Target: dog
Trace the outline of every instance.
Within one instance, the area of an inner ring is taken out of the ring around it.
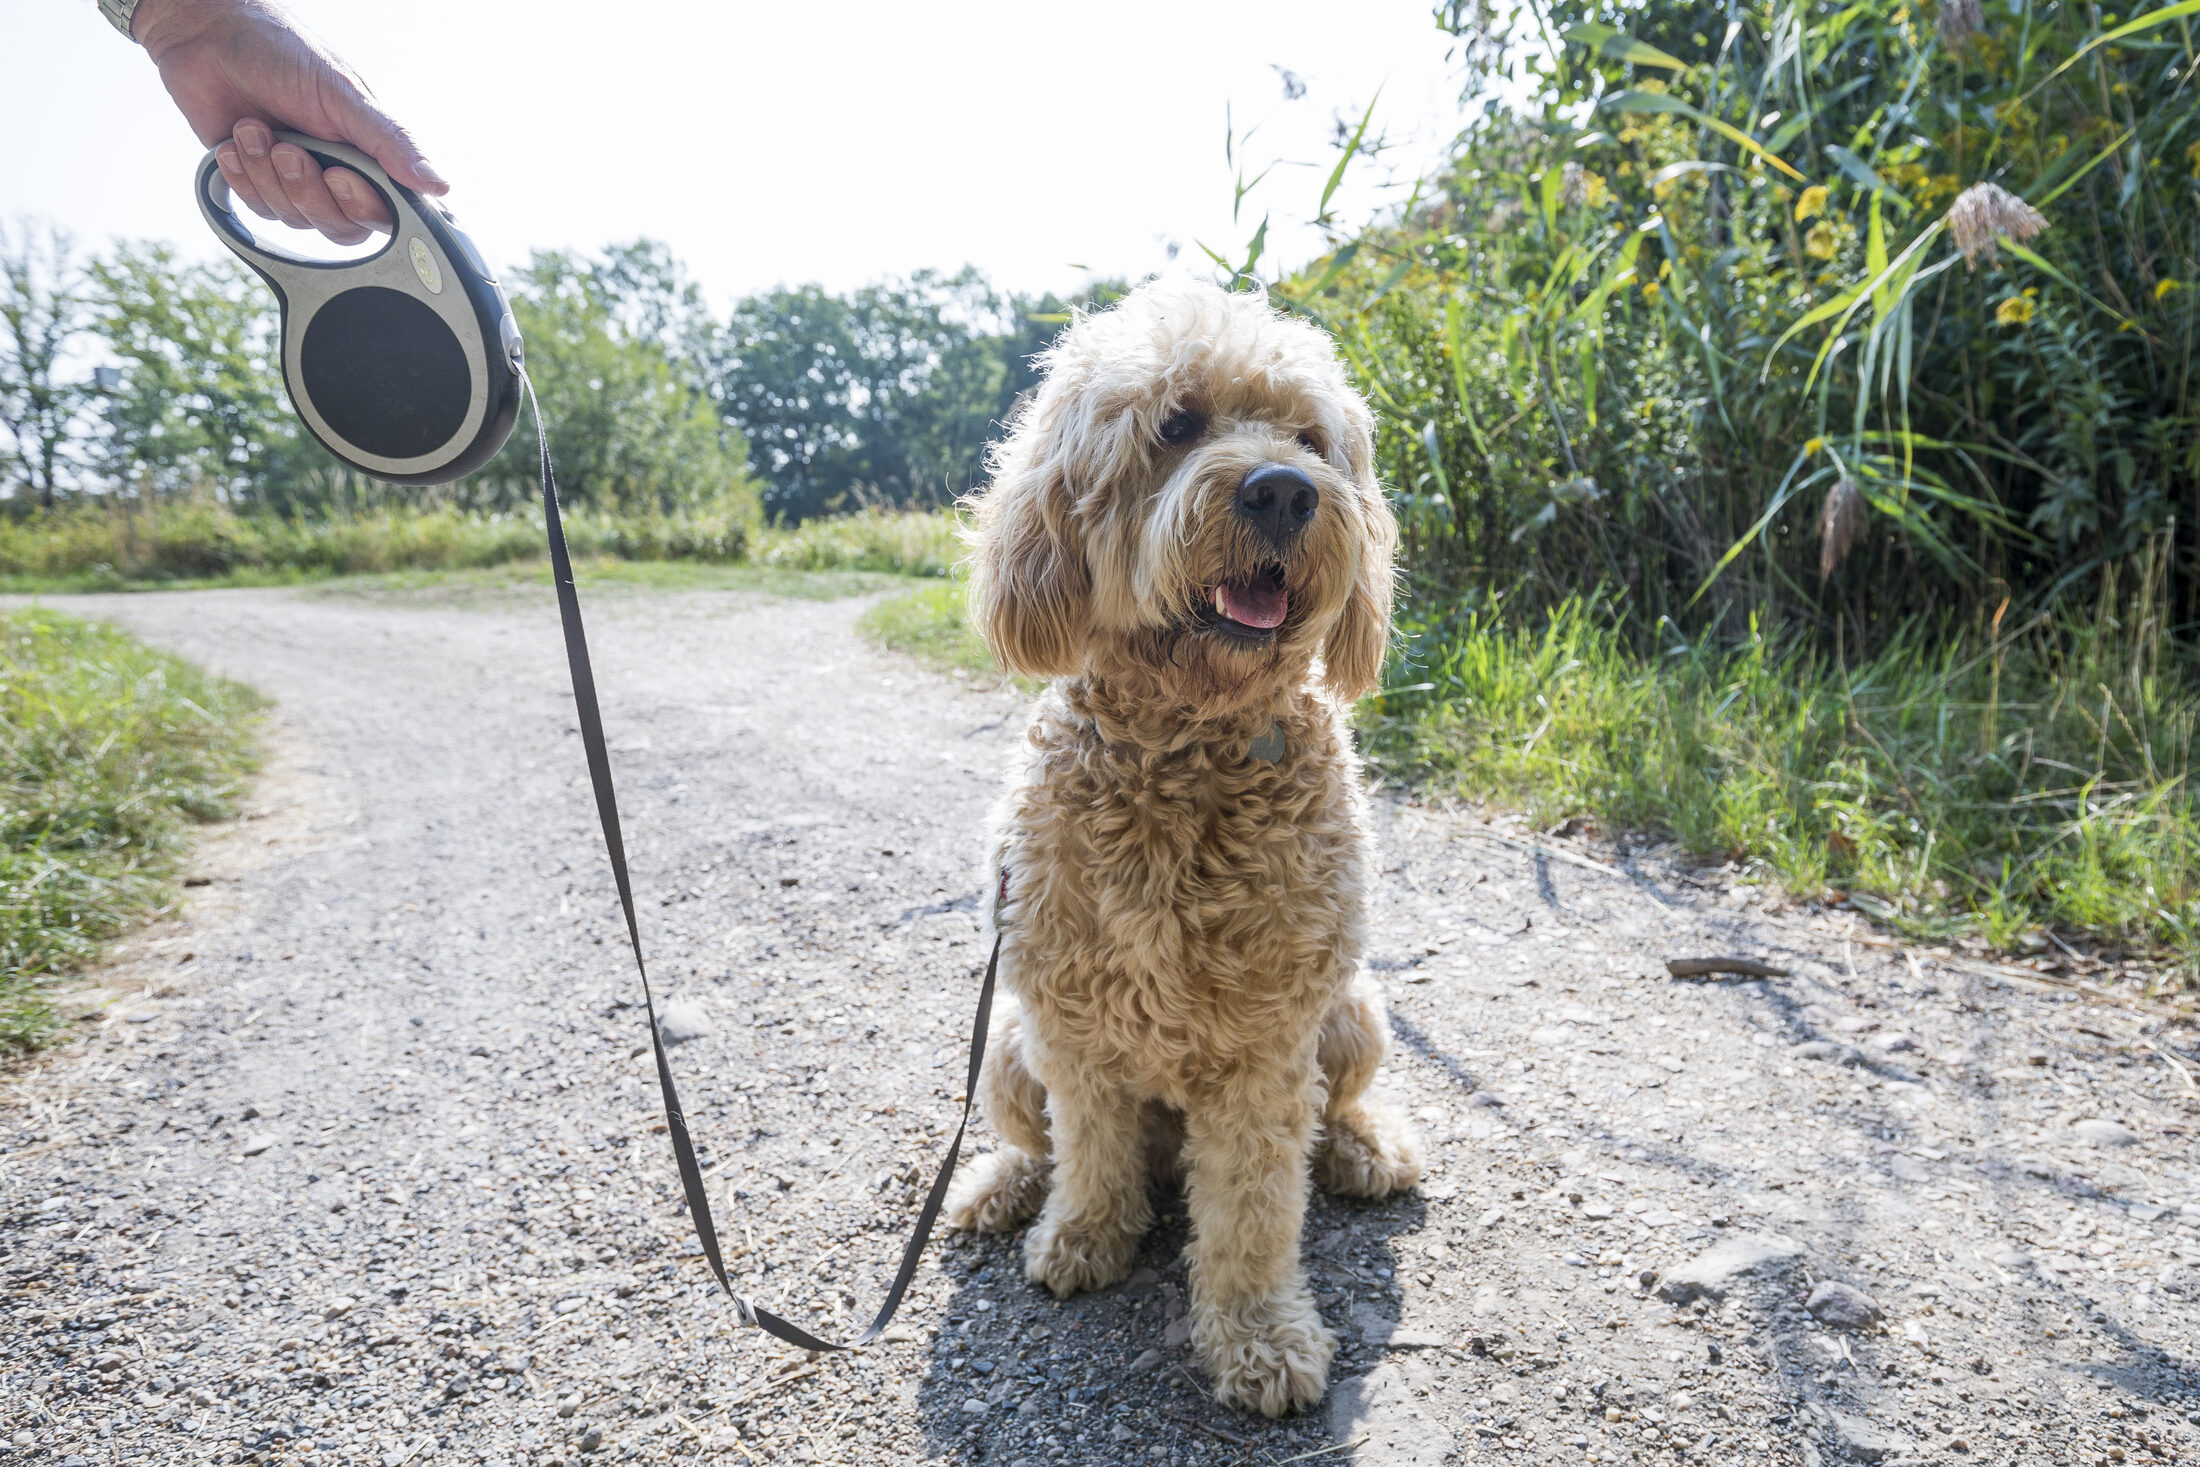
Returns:
[[[1192,1341],[1219,1401],[1275,1417],[1319,1400],[1335,1345],[1306,1284],[1299,1242],[1310,1176],[1335,1193],[1378,1198],[1413,1186],[1422,1166],[1403,1118],[1369,1091],[1386,1046],[1383,996],[1361,969],[1372,855],[1362,780],[1345,710],[1376,683],[1388,648],[1397,527],[1374,473],[1372,419],[1323,331],[1251,294],[1162,280],[1069,324],[1043,358],[1044,376],[993,453],[989,485],[966,502],[972,615],[1000,666],[1050,684],[1031,713],[1027,748],[992,816],[988,867],[1006,1003],[986,1056],[980,1099],[1002,1147],[972,1164],[949,1198],[952,1226],[1005,1232],[1037,1217],[1024,1242],[1027,1278],[1064,1297],[1123,1277],[1153,1219],[1147,1184],[1157,1170],[1187,1188]]]

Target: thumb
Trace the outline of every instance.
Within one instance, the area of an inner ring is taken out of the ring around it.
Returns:
[[[346,86],[331,101],[330,112],[340,139],[362,149],[394,179],[420,193],[438,196],[447,193],[449,185],[425,157],[408,132],[360,92]]]

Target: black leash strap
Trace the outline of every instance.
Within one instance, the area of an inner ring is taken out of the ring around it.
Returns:
[[[752,1303],[732,1286],[709,1210],[706,1192],[659,1030],[642,950],[608,755],[575,584],[559,508],[547,436],[531,380],[523,379],[540,449],[540,477],[552,567],[579,724],[604,839],[641,984],[668,1129],[692,1220],[709,1267],[744,1321],[796,1346],[814,1351],[845,1350],[872,1343],[894,1317],[916,1271],[942,1207],[973,1109],[987,1032],[1000,951],[998,935],[985,970],[972,1035],[962,1116],[904,1252],[899,1270],[874,1320],[854,1341],[844,1344],[823,1340]]]

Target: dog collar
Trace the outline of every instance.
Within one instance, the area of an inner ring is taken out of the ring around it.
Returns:
[[[1286,741],[1280,723],[1272,723],[1267,731],[1254,739],[1249,746],[1249,757],[1268,763],[1279,762],[1286,750]]]

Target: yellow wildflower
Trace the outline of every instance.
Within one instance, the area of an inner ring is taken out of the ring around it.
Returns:
[[[1657,281],[1653,280],[1644,283],[1642,290],[1645,300],[1655,302],[1660,294],[1661,286]]]
[[[1803,190],[1794,210],[1794,220],[1799,223],[1823,214],[1829,195],[1829,188],[1823,185],[1812,185]]]
[[[2021,325],[2029,323],[2035,314],[2035,302],[2026,295],[2007,297],[1996,306],[1996,320],[1999,325]]]
[[[2183,282],[2172,278],[2166,278],[2158,282],[2153,292],[2155,301],[2159,301],[2175,290],[2183,288]]]
[[[1803,447],[1805,455],[1813,455],[1823,450],[1825,446],[1825,440],[1821,437],[1813,437],[1807,441]]]
[[[1831,260],[1838,250],[1838,235],[1831,225],[1825,222],[1820,222],[1812,227],[1804,238],[1804,252],[1812,258],[1820,260]]]

